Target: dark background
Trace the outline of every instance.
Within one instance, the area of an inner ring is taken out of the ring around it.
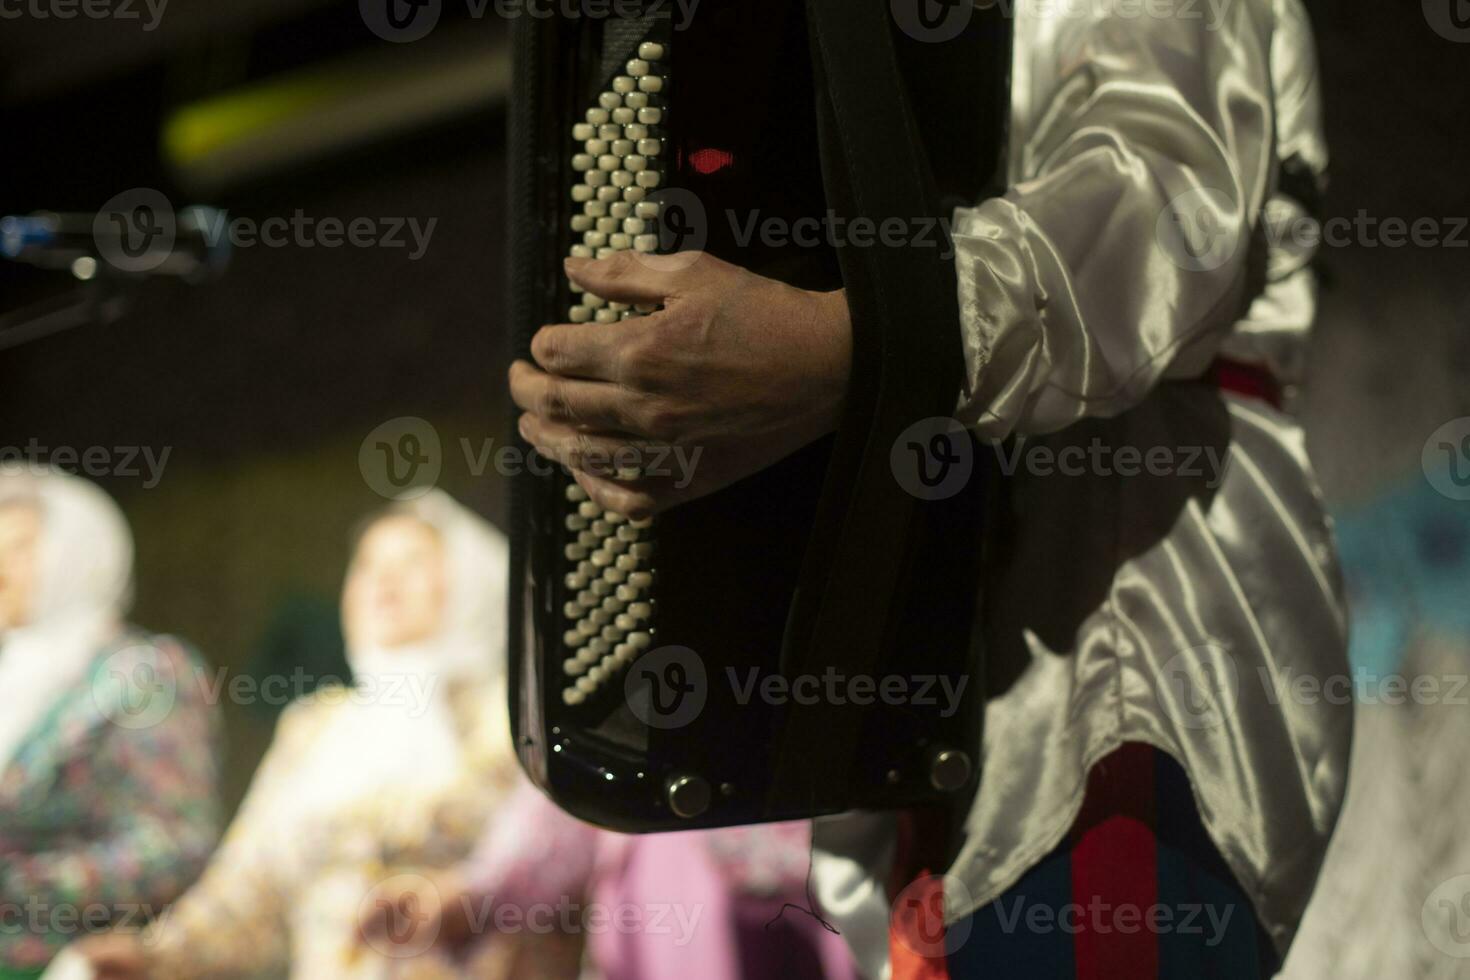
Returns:
[[[246,671],[294,657],[330,662],[312,643],[327,643],[351,525],[381,501],[358,468],[358,449],[375,426],[403,415],[427,419],[442,437],[445,486],[494,518],[504,514],[497,478],[472,473],[458,440],[503,439],[504,144],[501,109],[490,98],[450,118],[210,193],[206,200],[238,214],[438,219],[427,254],[411,262],[403,249],[239,248],[225,277],[205,286],[152,280],[130,291],[131,310],[115,323],[82,327],[0,353],[0,446],[144,447],[172,451],[164,479],[153,490],[120,475],[102,481],[126,509],[139,539],[138,621],[191,639],[212,663]],[[0,215],[46,209],[88,211],[130,187],[158,187],[178,206],[195,200],[158,149],[161,121],[181,104],[345,55],[407,56],[365,29],[355,3],[173,0],[156,32],[114,21],[0,20],[0,110],[3,114]],[[1446,576],[1465,567],[1467,506],[1425,496],[1419,460],[1427,436],[1444,421],[1470,414],[1470,249],[1327,248],[1322,261],[1328,284],[1302,402],[1311,450],[1351,561],[1429,562]],[[1469,216],[1470,47],[1433,32],[1419,5],[1337,0],[1310,4],[1318,28],[1334,169],[1326,215],[1416,218]],[[270,711],[227,705],[232,755],[230,794],[236,800],[270,731]],[[1348,569],[1363,608],[1406,614],[1418,629],[1429,601],[1401,576],[1370,574]],[[68,276],[0,264],[0,314],[76,288]],[[1408,496],[1411,524],[1389,532],[1378,509]],[[465,25],[492,40],[506,28],[493,17]]]

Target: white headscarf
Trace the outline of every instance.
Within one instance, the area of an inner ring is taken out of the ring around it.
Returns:
[[[132,596],[133,542],[126,520],[111,498],[95,485],[57,470],[11,464],[0,465],[0,504],[21,503],[36,507],[41,518],[37,583],[25,624],[0,635],[0,771],[7,767],[33,728],[67,691],[81,682],[103,646],[118,635]]]
[[[485,710],[494,711],[503,699],[509,547],[504,534],[439,490],[395,505],[394,512],[419,519],[439,532],[446,565],[447,594],[439,631],[427,641],[398,649],[356,648],[347,651],[355,682],[329,726],[323,730],[292,780],[296,815],[336,811],[390,786],[395,792],[432,791],[460,776],[464,755],[448,698],[452,682],[481,682],[486,686]]]

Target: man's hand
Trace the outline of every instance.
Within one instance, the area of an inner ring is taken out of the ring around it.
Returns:
[[[421,945],[425,948],[456,948],[474,937],[469,913],[471,902],[469,892],[460,877],[451,870],[426,871],[417,874],[396,876],[376,887],[370,901],[366,903],[358,922],[358,940],[379,949],[385,942],[401,946]]]
[[[844,292],[805,292],[698,252],[661,256],[623,252],[604,260],[567,259],[567,275],[588,293],[603,300],[631,305],[662,304],[662,311],[614,323],[559,324],[542,327],[532,341],[533,364],[519,360],[510,368],[511,395],[524,412],[519,431],[542,455],[566,465],[595,502],[636,519],[715,491],[764,468],[837,427],[850,373],[851,329]]]
[[[146,980],[149,971],[141,942],[137,934],[116,932],[93,935],[77,942],[72,949],[89,963],[97,980]]]

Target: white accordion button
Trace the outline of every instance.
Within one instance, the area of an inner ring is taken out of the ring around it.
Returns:
[[[621,157],[625,157],[633,153],[635,149],[635,145],[633,140],[625,138],[621,138],[610,141],[610,152]]]
[[[605,324],[616,323],[622,318],[619,312],[608,309],[597,310],[594,316],[595,323]]]
[[[634,182],[634,174],[627,170],[620,170],[611,173],[610,178],[612,186],[620,190],[632,186]]]
[[[568,687],[563,692],[563,699],[565,704],[569,706],[576,706],[582,704],[585,700],[585,695],[580,691],[573,687]]]
[[[598,126],[597,132],[598,138],[608,141],[623,138],[622,125],[609,123]]]
[[[585,184],[577,184],[572,187],[571,192],[571,196],[574,202],[583,203],[591,201],[595,193],[594,188]]]
[[[602,232],[594,231],[589,231],[583,234],[583,241],[587,246],[595,248],[601,247],[607,244],[607,234]]]
[[[638,86],[641,91],[647,93],[657,93],[662,91],[663,87],[663,78],[656,75],[646,75],[638,79]]]
[[[590,170],[596,163],[595,157],[587,153],[579,153],[573,155],[571,163],[574,170],[580,172],[584,172]]]
[[[579,304],[571,307],[569,313],[569,320],[573,323],[582,323],[589,322],[592,318],[592,312],[590,308],[584,305]]]
[[[632,123],[630,119],[630,123],[624,125],[623,134],[625,138],[634,141],[641,141],[649,138],[649,128],[645,125]],[[631,117],[633,114],[632,110],[625,109],[621,111],[628,112]]]
[[[574,482],[568,484],[565,490],[565,497],[567,501],[575,503],[589,500],[586,490]]]
[[[595,199],[608,205],[621,199],[621,189],[617,186],[617,182],[612,182],[607,186],[603,186],[596,189]]]
[[[660,210],[659,203],[655,201],[642,201],[637,203],[634,209],[635,215],[639,218],[647,220],[656,219],[659,215]]]
[[[658,107],[645,107],[637,109],[637,119],[639,123],[647,125],[658,125],[662,120],[662,109]]]
[[[612,81],[613,90],[619,94],[620,100],[622,95],[633,92],[638,84],[634,78],[626,76],[616,76]]]
[[[618,250],[625,250],[631,247],[632,240],[629,235],[622,233],[612,233],[608,239],[608,245],[612,248]]]
[[[627,642],[636,650],[646,649],[651,645],[652,635],[645,631],[636,631],[629,634]]]
[[[634,59],[627,62],[626,69],[628,75],[639,78],[649,75],[651,68],[647,60],[639,59]]]
[[[573,126],[572,133],[573,139],[580,141],[584,141],[593,138],[596,133],[596,129],[591,123],[578,123]],[[632,109],[624,107],[622,111],[626,112],[630,115],[634,114]]]
[[[664,59],[664,46],[660,43],[649,41],[641,42],[638,48],[638,58],[648,61],[658,61]]]
[[[647,253],[655,252],[658,247],[658,236],[650,234],[638,235],[634,240],[634,247],[638,252]]]
[[[648,157],[642,155],[632,154],[622,158],[623,169],[636,173],[647,169],[649,165]]]
[[[628,235],[637,235],[645,233],[647,227],[647,223],[643,218],[626,218],[621,224],[621,228],[624,233]]]
[[[610,141],[598,138],[590,138],[584,142],[585,153],[596,157],[610,152]],[[589,169],[589,167],[582,167],[581,169]],[[578,157],[574,157],[574,162],[577,158]]]
[[[621,222],[615,217],[609,216],[607,217],[601,217],[596,219],[595,230],[607,234],[611,234],[621,230]],[[611,210],[611,202],[608,209]]]
[[[635,122],[636,118],[635,110],[626,106],[622,106],[612,110],[611,117],[613,123],[620,125],[626,126]]]
[[[641,187],[648,189],[657,188],[661,182],[661,176],[658,171],[650,170],[642,170],[636,174],[636,183]]]
[[[603,92],[599,97],[598,102],[600,107],[610,111],[616,108],[622,104],[622,98],[615,85],[613,92]]]
[[[589,108],[586,113],[586,121],[591,124],[600,126],[608,123],[610,119],[610,115],[607,109],[596,108]]]
[[[624,200],[635,204],[643,201],[646,195],[646,190],[639,186],[630,186],[624,190]]]
[[[618,169],[622,166],[622,160],[617,156],[610,153],[601,155],[597,159],[597,166],[599,170],[605,171],[609,172]]]
[[[646,138],[637,141],[637,149],[638,153],[648,156],[656,156],[660,154],[662,150],[662,140]]]
[[[607,171],[597,169],[586,171],[583,179],[586,184],[592,187],[599,187],[608,184],[608,175]]]
[[[624,104],[628,107],[638,110],[646,109],[649,105],[649,98],[647,94],[642,92],[634,92],[626,95],[624,99]]]
[[[590,216],[583,214],[579,214],[571,216],[570,227],[575,232],[583,232],[593,228],[593,220]]]
[[[579,630],[571,629],[564,633],[563,639],[566,646],[575,648],[581,646],[585,641],[585,637]]]

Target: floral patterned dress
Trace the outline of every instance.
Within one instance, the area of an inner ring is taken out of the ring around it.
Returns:
[[[218,732],[216,714],[197,678],[201,662],[177,640],[128,630],[96,654],[84,681],[59,699],[30,733],[0,777],[0,979],[36,976],[65,943],[109,927],[138,927],[160,914],[195,879],[218,838],[219,812],[216,795]]]

